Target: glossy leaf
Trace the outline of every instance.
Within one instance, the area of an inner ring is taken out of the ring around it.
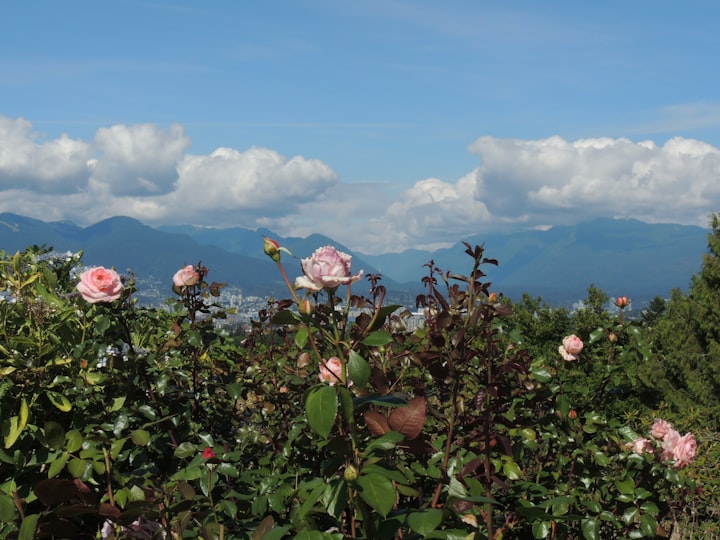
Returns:
[[[409,439],[415,439],[422,431],[426,416],[426,401],[424,397],[420,396],[410,400],[407,405],[401,406],[393,410],[388,419],[388,424],[392,429],[401,433]]]
[[[360,497],[383,517],[387,516],[395,503],[396,493],[391,480],[382,475],[376,473],[372,473],[367,475],[361,475],[356,481],[359,487],[359,491]]]
[[[338,408],[338,399],[335,387],[323,385],[317,386],[310,390],[307,396],[305,405],[307,418],[309,425],[316,433],[324,438],[327,438],[335,422]]]

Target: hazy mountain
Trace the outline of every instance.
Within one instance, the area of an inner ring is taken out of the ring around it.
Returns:
[[[262,252],[262,235],[274,238],[300,258],[309,256],[317,247],[330,244],[353,255],[353,269],[383,274],[383,283],[390,292],[408,300],[423,289],[419,282],[428,270],[422,266],[432,259],[439,268],[461,274],[470,272],[472,260],[465,253],[463,243],[433,252],[416,250],[379,255],[357,253],[325,236],[316,234],[305,238],[282,237],[267,229],[253,230],[240,228],[218,229],[185,226],[152,228],[132,218],[114,217],[85,228],[66,222],[46,222],[12,214],[0,214],[0,248],[12,253],[33,244],[53,246],[57,250],[84,250],[84,264],[114,266],[120,271],[130,269],[138,276],[152,277],[164,284],[180,266],[201,261],[211,269],[210,278],[241,288],[246,295],[287,294],[276,267]],[[588,286],[593,283],[612,296],[627,295],[639,304],[657,295],[666,296],[672,288],[686,289],[693,273],[699,270],[706,247],[708,230],[700,227],[662,224],[648,224],[633,220],[598,219],[573,226],[554,227],[549,230],[477,235],[466,239],[471,245],[482,244],[486,249],[485,256],[499,260],[499,267],[487,265],[484,269],[495,290],[517,299],[524,291],[554,304],[568,305],[584,297]],[[285,255],[284,260],[290,279],[300,272],[300,262]],[[367,286],[364,280],[357,290],[364,290]]]

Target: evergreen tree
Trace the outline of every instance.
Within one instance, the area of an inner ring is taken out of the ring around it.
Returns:
[[[656,364],[645,376],[646,382],[660,393],[662,399],[677,410],[684,411],[693,406],[703,408],[714,426],[720,425],[720,329],[720,215],[714,213],[711,218],[711,231],[708,236],[708,251],[704,256],[701,271],[691,279],[688,295],[684,295],[678,290],[674,290],[665,312],[657,321],[654,331],[657,351]]]

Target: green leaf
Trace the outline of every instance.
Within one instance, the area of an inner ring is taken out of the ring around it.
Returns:
[[[371,369],[367,361],[358,353],[354,350],[351,350],[349,354],[348,367],[349,377],[358,388],[364,388],[369,380],[371,372]]]
[[[0,492],[0,523],[9,523],[14,521],[15,515],[15,506],[14,501],[12,497],[4,493]]]
[[[597,328],[590,333],[588,343],[592,343],[603,337],[605,334],[605,330],[602,328]]]
[[[551,522],[547,521],[537,522],[533,523],[532,528],[533,537],[537,539],[541,539],[545,538],[549,535],[551,528]]]
[[[538,367],[533,367],[535,368],[531,368],[531,374],[536,381],[540,383],[545,383],[549,382],[552,378],[551,373],[547,369]]]
[[[272,317],[270,322],[275,325],[290,325],[295,324],[302,321],[301,317],[297,314],[289,310],[281,310]]]
[[[239,399],[242,395],[242,390],[243,388],[241,384],[235,382],[228,385],[227,390],[228,395],[234,400]]]
[[[600,540],[600,525],[598,520],[594,518],[581,520],[581,526],[583,537],[587,540]]]
[[[72,404],[67,397],[57,392],[47,390],[45,393],[49,400],[55,407],[61,411],[66,412],[70,411],[72,408]]]
[[[640,529],[643,535],[643,536],[652,538],[656,537],[657,530],[658,526],[658,522],[654,515],[648,514],[643,514],[640,518]]]
[[[374,449],[385,450],[389,450],[395,447],[397,443],[404,439],[404,435],[395,431],[391,431],[370,441],[366,447],[365,452],[365,455],[370,455]]]
[[[518,464],[509,458],[508,460],[504,460],[502,467],[503,472],[508,479],[513,480],[518,480],[521,478],[522,472]]]
[[[395,502],[396,496],[395,490],[390,479],[376,473],[362,475],[357,478],[356,482],[360,488],[359,492],[362,499],[382,516],[386,517],[391,510]]]
[[[384,330],[379,330],[369,334],[367,337],[362,340],[362,343],[368,346],[382,346],[387,344],[393,341],[392,335],[388,332]]]
[[[148,431],[141,429],[136,429],[131,432],[130,437],[133,443],[138,446],[145,446],[149,443],[150,439],[150,434]]]
[[[60,423],[53,421],[49,421],[45,423],[43,431],[45,442],[51,449],[60,449],[64,447],[65,443],[66,434],[64,429]]]
[[[308,342],[309,333],[307,327],[303,325],[297,332],[294,339],[297,347],[302,350]]]
[[[634,480],[629,477],[622,480],[616,480],[615,485],[618,490],[621,494],[628,495],[633,495],[635,488]]]
[[[76,478],[80,478],[84,475],[86,471],[92,464],[83,459],[74,458],[69,461],[67,467],[72,476]]]
[[[48,478],[53,478],[59,474],[63,469],[67,463],[69,456],[68,452],[63,452],[63,454],[51,463],[48,469]]]
[[[20,527],[18,536],[18,540],[33,540],[35,533],[36,527],[38,522],[39,516],[38,514],[33,514],[27,516],[24,518]]]
[[[188,442],[183,442],[175,449],[174,453],[175,457],[181,458],[185,458],[196,455],[199,451],[197,447],[193,444]]]
[[[81,448],[83,443],[83,437],[79,430],[74,429],[69,431],[65,435],[65,450],[71,453],[75,452]]]
[[[416,532],[424,536],[436,529],[442,522],[443,518],[443,511],[440,509],[430,509],[422,511],[413,512],[408,515],[408,525]]]
[[[310,426],[316,433],[324,438],[327,438],[335,422],[338,406],[338,399],[335,387],[323,385],[312,388],[308,393],[305,405],[308,422]]]

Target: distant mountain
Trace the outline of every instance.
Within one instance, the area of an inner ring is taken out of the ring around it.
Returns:
[[[315,234],[305,238],[282,237],[267,229],[253,230],[238,228],[218,229],[197,227],[189,225],[153,228],[127,217],[114,217],[85,228],[66,222],[46,222],[8,213],[0,215],[0,249],[13,253],[33,244],[53,246],[57,250],[84,250],[84,264],[114,266],[120,271],[130,269],[138,276],[151,277],[164,284],[180,266],[201,261],[211,269],[210,278],[242,289],[245,295],[287,295],[276,267],[262,252],[262,235],[274,238],[300,258],[308,256],[319,246],[331,244],[353,256],[353,270],[364,269],[365,273],[381,273],[388,292],[409,301],[423,289],[419,281],[426,273],[425,263],[431,260],[442,269],[462,274],[470,272],[471,262],[462,243],[432,252],[416,250],[378,255],[357,253],[325,236]],[[663,224],[648,224],[633,220],[598,219],[573,226],[555,227],[548,230],[471,236],[465,241],[486,246],[485,256],[499,260],[499,267],[487,265],[483,268],[493,289],[513,298],[527,292],[552,304],[568,306],[585,296],[588,285],[594,284],[611,296],[627,295],[639,306],[656,295],[667,296],[672,288],[686,289],[693,274],[699,270],[706,249],[708,228]],[[300,273],[300,263],[286,256],[284,260],[291,278]],[[368,284],[364,281],[355,289],[364,293]]]
[[[568,305],[584,297],[588,286],[594,284],[611,296],[627,295],[636,300],[648,300],[657,295],[666,296],[672,288],[687,289],[691,276],[699,270],[706,250],[709,230],[701,227],[666,224],[649,224],[634,220],[597,219],[575,225],[554,227],[545,231],[538,230],[510,233],[476,235],[465,240],[471,244],[485,245],[485,256],[499,260],[499,267],[488,266],[484,268],[495,289],[515,298],[526,292],[555,304]],[[452,247],[431,252],[409,252],[366,257],[369,262],[396,279],[393,269],[403,269],[402,279],[419,279],[424,273],[417,263],[431,259],[442,268],[461,273],[469,269],[470,259],[464,252],[464,246],[460,242]],[[410,268],[416,268],[412,274],[407,273]]]

